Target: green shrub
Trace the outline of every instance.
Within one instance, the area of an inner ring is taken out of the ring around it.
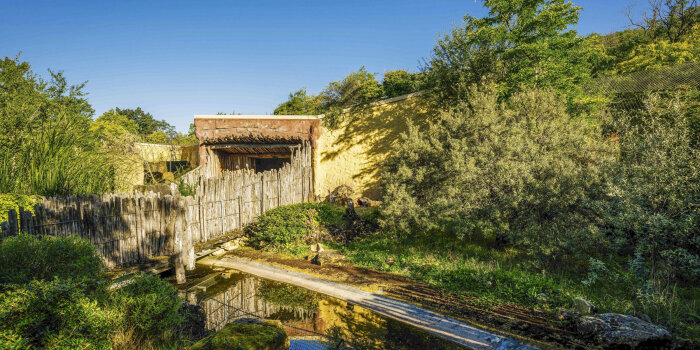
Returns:
[[[95,246],[89,242],[75,236],[64,237],[42,236],[36,236],[25,234],[20,234],[13,237],[6,238],[0,241],[0,291],[6,284],[26,284],[33,280],[44,281],[51,281],[56,278],[74,282],[81,290],[99,294],[103,291],[107,281],[104,266]]]
[[[167,339],[173,335],[186,317],[181,311],[184,300],[178,296],[177,290],[166,281],[157,276],[146,274],[140,274],[134,278],[133,282],[110,295],[109,302],[110,308],[119,311],[119,322],[124,329],[133,329],[142,336],[146,338]]]
[[[334,205],[323,203],[302,203],[279,207],[268,211],[257,218],[256,222],[247,228],[247,232],[251,239],[251,243],[259,247],[277,250],[288,250],[310,238],[323,226],[341,225],[344,212],[342,208]]]
[[[26,210],[33,212],[34,203],[35,204],[39,197],[35,196],[16,194],[4,194],[0,193],[0,223],[7,221],[8,217],[7,215],[9,210],[14,210],[19,216],[19,206]]]
[[[34,281],[10,288],[0,295],[0,345],[19,348],[28,345],[39,348],[54,349],[85,348],[109,348],[109,341],[112,330],[109,313],[100,307],[97,302],[91,300],[82,291],[82,287],[70,281],[56,279],[51,281]]]
[[[556,262],[576,256],[586,260],[588,254],[597,250],[604,238],[595,225],[601,200],[606,198],[606,183],[602,165],[613,160],[613,147],[600,137],[600,131],[586,121],[568,116],[564,98],[554,93],[535,89],[516,93],[507,104],[497,102],[496,87],[487,85],[480,90],[472,88],[469,103],[442,113],[433,121],[428,130],[413,128],[399,144],[394,156],[388,160],[386,170],[382,175],[384,194],[383,225],[405,232],[452,235],[457,239],[473,239],[481,237],[503,240],[529,251],[536,262],[546,266],[557,266]]]

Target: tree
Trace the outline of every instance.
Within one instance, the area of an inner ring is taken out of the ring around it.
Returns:
[[[274,110],[273,114],[278,115],[310,115],[319,114],[321,106],[321,98],[317,95],[308,95],[306,89],[301,89],[293,93],[289,93],[289,100],[281,104]]]
[[[138,124],[138,133],[145,137],[159,131],[164,133],[171,138],[176,134],[175,127],[163,120],[156,120],[151,114],[144,111],[139,107],[135,109],[125,109],[115,108],[115,112],[120,115],[122,115]]]
[[[145,137],[146,142],[150,143],[161,144],[165,144],[169,143],[169,138],[167,134],[161,131],[155,131]]]
[[[341,81],[331,82],[328,87],[321,92],[320,97],[322,101],[322,109],[325,114],[323,121],[326,126],[332,128],[337,127],[341,121],[340,119],[344,109],[349,108],[358,107],[377,100],[381,98],[383,94],[382,87],[376,80],[374,74],[368,72],[364,66],[356,72],[351,73]]]
[[[579,84],[590,77],[590,69],[582,39],[570,27],[578,22],[580,8],[562,0],[485,0],[485,5],[489,10],[488,16],[478,19],[468,15],[464,17],[463,26],[456,27],[448,34],[437,40],[431,59],[424,68],[426,88],[430,89],[437,101],[454,104],[468,99],[467,94],[471,85],[480,83],[485,76],[497,82],[500,98],[509,96],[525,87],[551,88],[566,94],[570,101],[580,93]]]
[[[120,126],[125,131],[134,135],[137,135],[139,131],[139,126],[132,120],[121,114],[118,114],[114,109],[110,109],[95,120],[95,122],[100,123],[109,123]]]
[[[50,71],[51,80],[47,82],[32,73],[28,63],[19,61],[19,56],[13,59],[6,57],[0,62],[0,126],[3,131],[0,135],[0,193],[8,193],[50,195],[69,195],[105,192],[112,188],[114,164],[102,154],[100,140],[91,132],[90,127],[93,110],[85,98],[83,90],[85,84],[69,85],[63,73]]]
[[[686,62],[691,62],[700,60],[700,24],[696,24],[682,40],[673,42],[668,40],[660,40],[647,44],[641,45],[634,49],[631,54],[629,59],[617,64],[616,73],[627,73],[658,68]]]
[[[631,8],[627,12],[627,16],[631,25],[640,29],[653,40],[665,40],[671,43],[678,42],[690,32],[695,24],[700,20],[700,10],[697,4],[697,0],[649,0],[649,11],[644,13],[640,20],[633,19],[631,15]]]
[[[404,70],[393,70],[385,73],[382,85],[385,97],[390,98],[410,93],[415,91],[415,79],[413,75]]]

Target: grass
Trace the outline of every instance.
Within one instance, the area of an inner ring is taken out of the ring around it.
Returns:
[[[386,233],[381,233],[350,244],[331,244],[343,252],[354,265],[400,274],[460,294],[475,298],[476,303],[485,306],[510,303],[546,311],[554,311],[561,308],[571,308],[574,297],[581,297],[592,302],[602,312],[632,313],[636,312],[648,315],[654,322],[665,326],[678,337],[700,341],[700,288],[677,288],[664,294],[642,300],[632,285],[631,277],[623,271],[608,267],[607,272],[597,271],[594,281],[590,274],[583,275],[568,271],[536,271],[530,268],[525,255],[514,249],[492,249],[487,242],[462,242],[431,236],[410,237],[402,238]],[[539,297],[543,292],[546,296],[546,302]],[[388,259],[393,259],[393,264],[387,264]]]
[[[498,249],[492,241],[481,239],[462,241],[439,235],[400,236],[380,231],[350,243],[326,242],[328,246],[341,252],[355,265],[403,275],[470,298],[483,307],[511,304],[553,312],[563,308],[572,309],[574,298],[581,297],[593,303],[600,312],[647,315],[655,323],[665,326],[677,337],[700,341],[700,290],[697,286],[675,287],[656,286],[657,293],[645,293],[629,271],[627,261],[617,260],[581,262],[576,260],[552,270],[536,269],[524,252],[514,248]],[[265,240],[278,243],[267,245],[266,249],[280,254],[302,257],[309,254],[308,243],[298,239],[309,229],[305,221],[307,210],[313,208],[319,211],[318,223],[322,227],[342,228],[345,224],[342,218],[343,207],[324,204],[304,204],[284,207],[265,218]],[[358,214],[364,219],[376,222],[379,215],[377,208],[357,208]]]

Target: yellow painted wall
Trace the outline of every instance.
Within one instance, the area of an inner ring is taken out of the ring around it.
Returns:
[[[379,174],[380,163],[391,153],[399,139],[400,134],[407,131],[409,123],[422,125],[430,114],[424,97],[415,94],[407,98],[398,100],[394,99],[378,102],[361,109],[354,109],[343,117],[344,121],[340,127],[334,130],[323,128],[314,154],[315,188],[317,197],[326,198],[329,192],[341,185],[346,184],[353,188],[355,192],[354,197],[366,196],[372,199],[380,199]]]

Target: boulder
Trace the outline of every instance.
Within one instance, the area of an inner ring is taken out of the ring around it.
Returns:
[[[582,314],[589,314],[593,313],[597,310],[596,309],[594,305],[588,301],[582,298],[578,297],[577,297],[573,300],[574,308],[577,312],[578,312]]]
[[[326,261],[326,260],[323,255],[319,254],[316,254],[311,260],[310,262],[313,264],[320,266],[322,266]]]
[[[190,349],[193,350],[221,350],[225,349],[244,350],[251,350],[255,349],[266,350],[277,350],[288,349],[290,345],[289,339],[280,322],[278,321],[269,321],[252,318],[244,318],[229,324],[212,335],[208,336],[194,344]]]
[[[221,248],[225,249],[226,251],[230,251],[239,248],[240,245],[239,240],[236,239],[236,240],[227,241],[221,245]]]
[[[324,249],[320,243],[315,243],[310,246],[310,251],[312,252],[319,253],[324,251]]]
[[[211,255],[215,256],[219,256],[224,254],[227,252],[223,249],[217,249],[217,250],[211,253]]]
[[[632,316],[613,313],[606,313],[593,316],[585,316],[578,319],[576,329],[579,334],[585,337],[592,338],[607,348],[617,348],[621,347],[625,348],[634,349],[640,346],[645,347],[655,347],[662,346],[671,341],[671,335],[667,330],[661,327]]]
[[[375,201],[367,197],[361,197],[357,199],[358,206],[365,207],[377,207],[381,205],[381,201]]]

